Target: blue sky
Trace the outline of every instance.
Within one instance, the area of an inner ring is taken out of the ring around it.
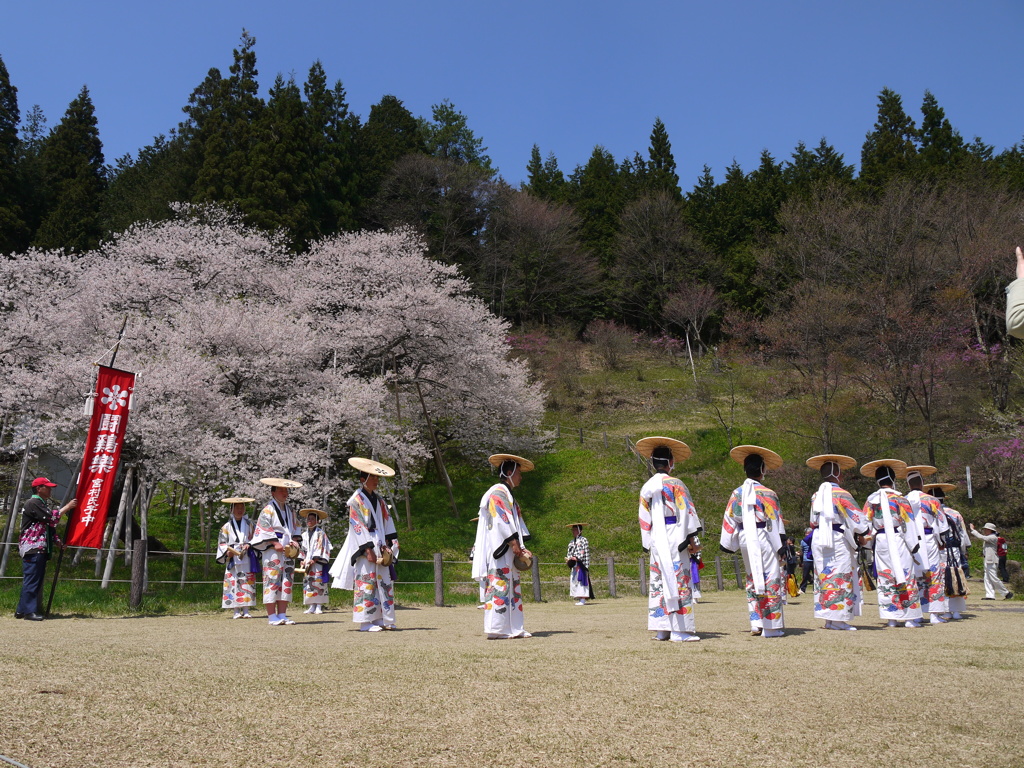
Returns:
[[[415,115],[428,115],[432,104],[450,98],[485,143],[495,164],[508,181],[522,181],[532,144],[555,153],[564,172],[586,162],[595,144],[602,144],[619,159],[646,151],[653,120],[660,115],[668,129],[684,190],[691,188],[706,163],[719,179],[734,158],[749,172],[763,149],[785,159],[800,139],[813,147],[823,135],[854,163],[874,121],[878,91],[887,86],[903,95],[905,108],[917,120],[924,91],[931,89],[953,124],[969,140],[978,135],[1001,150],[1024,138],[1021,66],[1024,2],[946,2],[807,2],[683,2],[559,2],[420,2],[377,0],[292,3],[230,0],[90,3],[38,1],[6,4],[0,28],[0,53],[19,92],[22,113],[39,103],[53,127],[84,83],[92,92],[108,162],[146,144],[181,121],[181,107],[212,66],[226,72],[243,27],[254,35],[263,94],[278,72],[303,80],[313,60],[322,60],[330,80],[342,79],[353,110],[365,119],[372,104],[388,93],[398,96]]]

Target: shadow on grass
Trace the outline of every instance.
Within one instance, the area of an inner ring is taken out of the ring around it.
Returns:
[[[534,637],[545,637],[562,634],[577,634],[573,631],[567,630],[543,630],[541,631],[532,631],[530,634]]]

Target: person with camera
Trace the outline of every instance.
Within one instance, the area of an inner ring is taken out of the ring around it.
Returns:
[[[531,536],[523,518],[521,510],[512,493],[521,483],[523,473],[534,470],[533,462],[512,454],[496,454],[489,457],[489,463],[499,471],[499,480],[486,491],[481,499],[474,552],[472,577],[477,580],[486,579],[484,629],[487,639],[530,638],[531,634],[525,630],[520,572],[531,569],[533,555],[525,546]]]
[[[330,570],[333,587],[353,590],[353,622],[359,624],[359,631],[372,632],[397,629],[395,609],[394,579],[395,575],[393,565],[399,554],[399,541],[393,517],[387,504],[377,492],[380,477],[393,477],[396,473],[391,467],[366,458],[352,457],[347,462],[357,470],[360,486],[348,500],[348,532],[346,540]]]
[[[268,614],[268,624],[275,626],[296,624],[285,615],[293,594],[294,558],[298,556],[301,533],[294,512],[288,504],[289,491],[303,487],[301,483],[280,478],[262,478],[260,482],[271,487],[271,500],[261,511],[249,546],[262,553],[263,591],[263,601]]]

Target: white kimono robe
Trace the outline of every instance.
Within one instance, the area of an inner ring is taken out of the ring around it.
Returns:
[[[963,568],[967,562],[967,549],[971,543],[969,531],[961,513],[954,509],[943,505],[943,510],[947,516],[951,528],[955,530],[959,538],[959,546],[956,551],[947,552],[947,562],[956,564]],[[948,602],[949,612],[965,612],[967,609],[966,596],[948,596]]]
[[[390,547],[396,560],[398,551],[396,526],[384,500],[377,494],[373,500],[365,490],[360,488],[348,499],[349,525],[347,538],[330,571],[332,587],[353,590],[353,623],[371,623],[391,628],[396,627],[394,587],[390,566],[379,565],[383,547]],[[379,561],[371,564],[365,556],[371,550]]]
[[[496,483],[481,498],[472,574],[474,579],[486,579],[485,600],[484,631],[487,635],[510,637],[520,636],[525,633],[520,573],[515,565],[511,544],[516,539],[523,547],[530,537],[519,507],[515,501],[509,488],[503,483]]]
[[[915,570],[922,611],[930,613],[944,613],[949,610],[948,601],[945,591],[945,573],[947,557],[945,550],[941,548],[941,535],[948,530],[948,523],[941,509],[941,503],[937,498],[918,490],[911,490],[906,497],[912,508],[921,543],[916,559]]]
[[[920,619],[922,614],[917,584],[914,572],[915,563],[913,553],[917,549],[919,541],[910,504],[902,495],[892,489],[886,489],[888,516],[888,522],[881,506],[882,493],[881,489],[871,494],[865,502],[864,513],[869,517],[874,535],[874,557],[876,572],[877,596],[880,618],[888,620],[904,621]]]
[[[256,528],[250,543],[253,548],[262,552],[263,572],[263,601],[265,605],[280,601],[290,602],[292,598],[294,561],[273,548],[273,542],[279,541],[285,546],[301,537],[301,533],[294,512],[287,503],[283,508],[272,498],[261,512],[256,523]]]
[[[652,476],[643,486],[640,493],[639,512],[642,546],[649,554],[648,630],[695,633],[694,604],[692,589],[691,558],[687,545],[701,532],[700,522],[688,490],[683,482],[660,471]]]
[[[255,583],[256,573],[252,568],[251,559],[247,551],[240,556],[229,556],[227,551],[229,547],[241,553],[243,545],[248,544],[254,530],[254,524],[246,515],[238,522],[232,516],[219,531],[216,561],[225,565],[222,602],[222,608],[229,609],[250,608],[255,600]]]
[[[865,534],[869,529],[868,522],[851,495],[834,483],[823,483],[813,496],[810,520],[816,527],[813,532],[811,546],[814,563],[814,617],[831,621],[848,622],[851,618],[861,615],[862,599],[857,563],[857,549],[855,534]],[[820,498],[823,492],[829,492],[829,499]]]
[[[746,585],[749,617],[751,629],[784,629],[784,613],[785,571],[779,557],[785,536],[778,498],[774,491],[753,480],[748,480],[733,492],[724,514],[720,545],[727,552],[741,551],[746,572]],[[749,498],[749,506],[743,502]]]
[[[303,599],[304,605],[327,605],[329,601],[328,594],[328,579],[329,555],[333,548],[325,532],[319,525],[311,530],[307,527],[303,532],[301,546],[301,558],[304,563],[308,562],[303,582]]]
[[[571,566],[570,575],[570,596],[574,598],[593,598],[593,593],[589,570],[590,563],[589,558],[589,543],[585,536],[579,535],[569,544],[567,550],[567,557],[577,561]]]

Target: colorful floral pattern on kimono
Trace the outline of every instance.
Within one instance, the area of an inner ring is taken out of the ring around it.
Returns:
[[[263,604],[279,601],[290,601],[292,597],[293,578],[294,566],[292,560],[285,557],[282,553],[269,548],[263,555]]]
[[[766,593],[762,595],[756,595],[753,579],[749,574],[746,578],[746,588],[748,603],[751,609],[749,617],[751,621],[776,621],[782,619],[782,611],[784,588],[784,579],[780,576],[772,579],[770,572],[765,572],[765,587]]]
[[[523,611],[520,579],[513,573],[513,569],[509,567],[501,567],[488,571],[485,595],[487,609],[499,614],[503,614],[511,610]]]
[[[353,599],[353,612],[364,616],[366,621],[372,621],[378,618],[381,603],[378,594],[379,583],[375,574],[356,575]]]
[[[879,593],[879,605],[887,611],[894,613],[917,609],[921,606],[916,583],[912,580],[902,585],[897,585],[892,571],[888,569],[878,570],[877,588]]]
[[[507,501],[504,495],[499,493],[495,493],[490,496],[488,503],[488,510],[491,516],[495,518],[500,518],[503,523],[509,524],[510,518],[514,511],[509,508]]]
[[[940,568],[932,568],[924,569],[922,575],[917,578],[918,593],[923,610],[928,611],[931,604],[943,604],[946,599],[944,578],[946,573],[944,565]],[[943,611],[946,606],[942,606]]]
[[[652,559],[650,563],[650,582],[649,617],[658,618],[669,615],[665,599],[665,592],[663,575],[657,561]],[[674,612],[685,616],[693,612],[693,598],[689,563],[685,568],[682,560],[673,562],[674,573],[679,597],[679,610]]]
[[[229,567],[225,572],[223,585],[222,608],[234,608],[249,607],[254,603],[256,574],[245,571],[237,572]]]
[[[838,611],[847,610],[852,611],[854,607],[853,578],[853,572],[838,571],[832,566],[826,566],[820,574],[815,574],[814,592],[815,596],[815,611]]]

